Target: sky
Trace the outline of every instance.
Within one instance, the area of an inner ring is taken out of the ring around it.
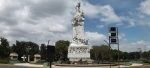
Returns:
[[[150,50],[150,22],[149,24],[150,18],[150,7],[149,9],[150,4],[150,0],[0,0],[0,37],[3,37],[7,39],[11,45],[16,43],[16,40],[23,41],[31,41],[36,43],[40,45],[44,43],[47,44],[47,41],[50,40],[50,45],[54,45],[56,41],[61,40],[67,40],[71,41],[72,39],[72,30],[71,19],[74,17],[75,13],[75,6],[79,1],[81,4],[81,10],[84,12],[85,16],[85,26],[84,24],[85,31],[85,35],[86,39],[89,39],[89,46],[105,44],[104,40],[108,40],[108,27],[118,27],[119,31],[119,40],[120,50],[123,51],[130,52],[137,51],[138,47],[142,49],[142,51],[146,51]],[[112,50],[113,49],[117,49],[117,45],[111,45]]]

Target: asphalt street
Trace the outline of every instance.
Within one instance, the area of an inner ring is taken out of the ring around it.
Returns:
[[[0,65],[0,68],[41,68],[39,67],[30,67],[20,66],[8,65]],[[137,66],[135,67],[125,67],[126,68],[150,68],[150,66]],[[121,68],[125,68],[123,67],[121,67]]]
[[[20,66],[8,65],[0,65],[0,68],[39,68],[37,67],[30,67]]]

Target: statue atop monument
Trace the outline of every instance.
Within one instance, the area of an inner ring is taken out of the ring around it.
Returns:
[[[76,8],[76,13],[80,13],[80,2],[78,2],[75,8]]]
[[[72,20],[73,32],[73,38],[72,42],[78,44],[84,44],[85,45],[86,43],[86,46],[88,42],[87,41],[86,39],[85,41],[84,34],[84,15],[83,10],[81,13],[80,6],[80,2],[78,2],[75,8],[76,8],[76,13]]]

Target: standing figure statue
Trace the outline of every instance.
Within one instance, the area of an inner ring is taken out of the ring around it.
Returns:
[[[76,14],[77,12],[80,13],[80,2],[78,2],[75,8],[76,10]]]

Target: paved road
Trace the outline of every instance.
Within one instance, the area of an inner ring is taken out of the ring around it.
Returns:
[[[0,68],[38,68],[36,67],[24,67],[20,66],[8,65],[0,65]]]
[[[14,65],[0,65],[0,68],[38,68],[38,67],[25,67],[23,66],[23,67],[22,66],[14,66]],[[150,68],[150,66],[125,67],[125,68]],[[121,68],[123,68],[122,66]],[[56,67],[56,68],[58,68]],[[40,67],[39,67],[40,68]],[[108,68],[109,68],[109,67]],[[113,67],[112,67],[113,68]]]

